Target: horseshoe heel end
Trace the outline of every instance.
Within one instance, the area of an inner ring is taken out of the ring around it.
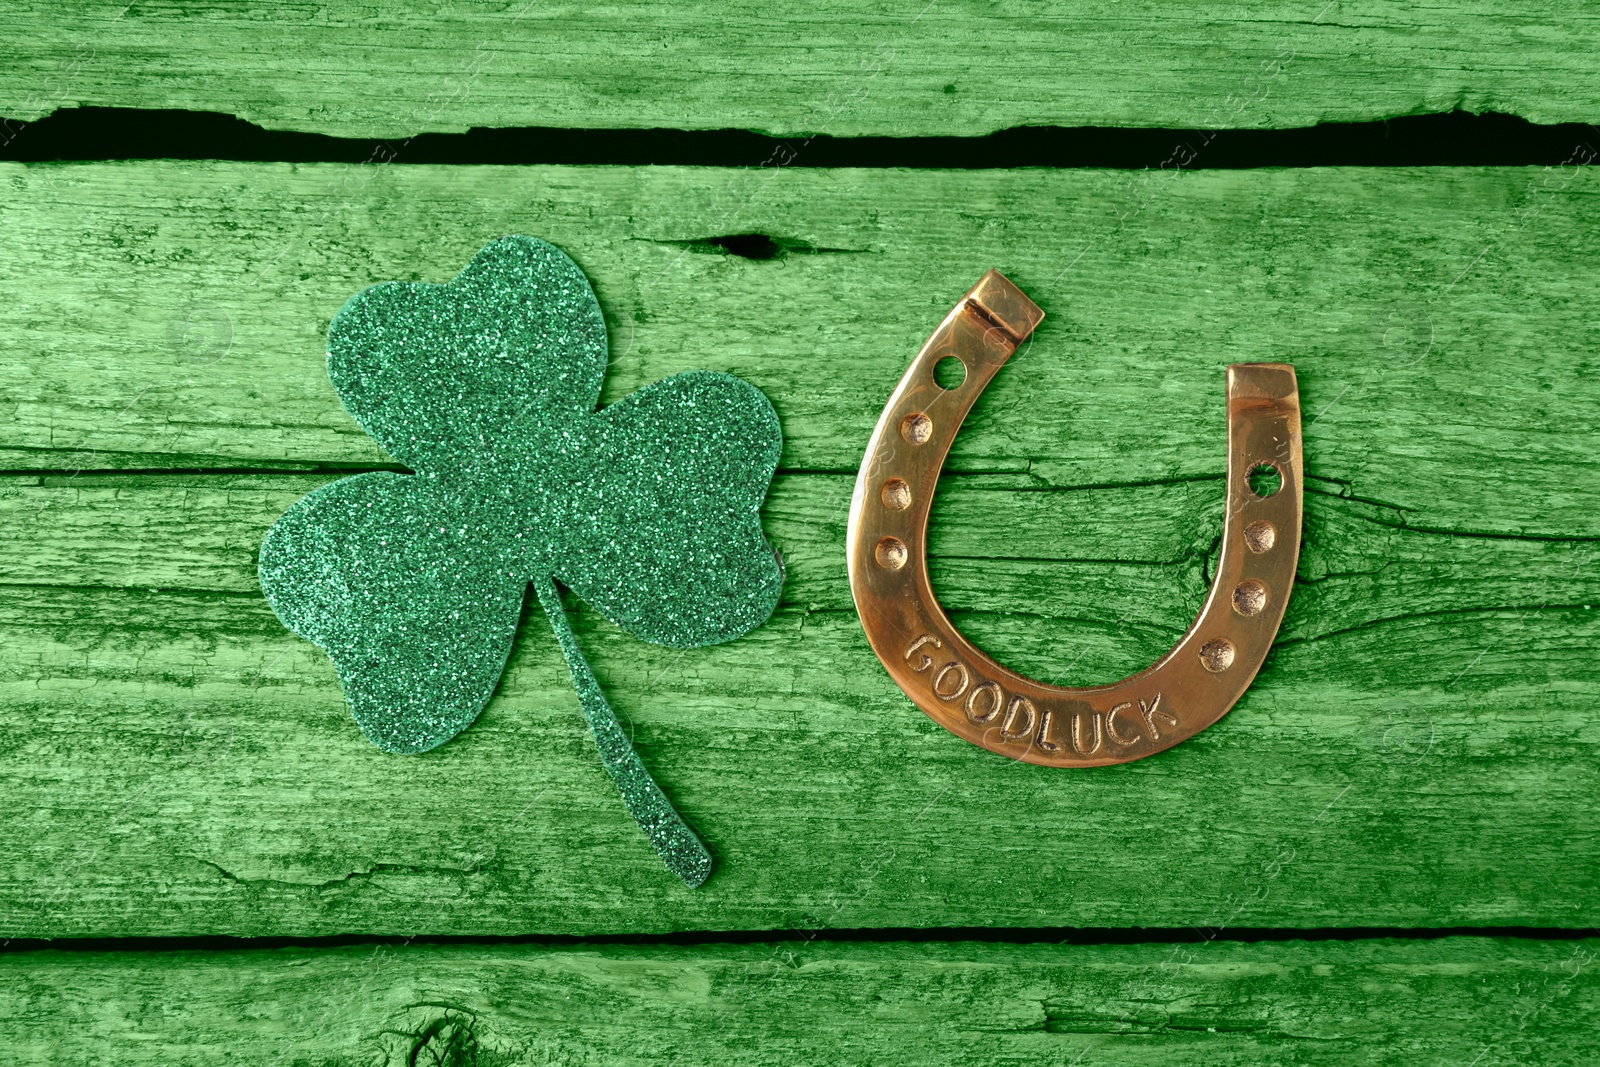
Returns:
[[[983,389],[1045,315],[1005,277],[992,269],[958,302],[913,360],[883,411],[864,457],[853,496],[848,535],[848,562],[853,595],[868,641],[894,681],[921,710],[954,734],[1000,755],[1048,766],[1090,767],[1129,762],[1174,746],[1220,719],[1252,683],[1281,624],[1297,565],[1303,506],[1300,409],[1294,368],[1282,363],[1233,364],[1227,370],[1227,509],[1217,575],[1200,613],[1173,649],[1151,666],[1115,684],[1066,688],[1037,682],[1000,665],[965,638],[944,613],[931,589],[925,561],[929,509],[940,471],[962,421]],[[945,388],[936,380],[935,366],[950,357],[961,361],[965,374],[960,384]]]
[[[1045,317],[1043,311],[1017,287],[998,271],[991,268],[964,297],[963,302],[973,305],[977,311],[1006,333],[1015,346],[1027,338]]]

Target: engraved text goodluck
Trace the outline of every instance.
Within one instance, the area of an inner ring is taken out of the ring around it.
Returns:
[[[926,677],[930,692],[941,702],[962,708],[969,723],[986,728],[1004,744],[1023,744],[1055,755],[1068,751],[1085,760],[1103,752],[1122,752],[1142,743],[1153,745],[1161,740],[1163,730],[1172,731],[1179,727],[1178,715],[1163,705],[1162,693],[1119,703],[1102,712],[1077,699],[1065,707],[1040,709],[1033,700],[1021,694],[1008,694],[998,681],[977,677],[969,666],[943,652],[943,640],[926,632],[911,642],[903,655],[911,670]]]

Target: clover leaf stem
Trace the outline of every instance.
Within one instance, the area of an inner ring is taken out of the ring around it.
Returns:
[[[589,724],[604,765],[616,783],[627,808],[669,870],[692,888],[702,885],[710,875],[714,860],[705,845],[679,814],[641,762],[602,691],[576,641],[553,578],[547,575],[532,582],[563,653],[583,712]]]

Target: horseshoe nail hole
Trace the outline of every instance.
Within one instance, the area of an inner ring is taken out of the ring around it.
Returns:
[[[885,569],[891,571],[898,571],[906,564],[908,557],[908,551],[904,543],[896,537],[885,537],[878,542],[875,551],[875,557],[878,564]]]
[[[1259,463],[1251,469],[1247,477],[1249,488],[1254,495],[1263,499],[1271,497],[1281,488],[1282,478],[1277,466],[1269,463]]]
[[[948,356],[937,361],[933,370],[933,376],[936,383],[943,389],[947,391],[956,389],[962,385],[967,374],[965,365],[958,357]]]
[[[921,445],[927,442],[932,435],[933,427],[931,419],[920,411],[905,416],[901,423],[901,434],[909,443]]]
[[[912,496],[908,483],[899,478],[890,478],[883,485],[881,491],[881,498],[885,507],[891,510],[898,511],[906,509],[911,504]]]
[[[1209,641],[1200,649],[1199,657],[1204,668],[1212,673],[1221,673],[1233,665],[1236,653],[1235,647],[1228,639],[1219,637]]]
[[[1232,597],[1233,609],[1242,616],[1249,617],[1257,615],[1266,607],[1269,598],[1266,587],[1260,581],[1248,579],[1236,586]]]
[[[1252,552],[1259,554],[1267,552],[1274,546],[1277,532],[1275,527],[1271,522],[1264,520],[1257,520],[1247,525],[1243,531],[1243,535],[1246,545]]]

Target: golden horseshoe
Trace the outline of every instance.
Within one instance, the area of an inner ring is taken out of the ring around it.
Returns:
[[[1043,684],[1004,668],[967,640],[951,623],[932,592],[926,565],[927,518],[941,468],[966,413],[995,374],[1044,317],[1042,311],[1004,276],[990,269],[945,318],[912,362],[884,409],[867,449],[854,491],[848,530],[848,565],[854,600],[869,642],[893,679],[916,705],[944,728],[994,753],[1041,765],[1083,767],[1125,763],[1167,749],[1211,725],[1229,711],[1254,679],[1281,623],[1295,576],[1302,521],[1302,467],[1300,409],[1294,369],[1282,363],[1235,364],[1227,367],[1227,499],[1220,567],[1204,605],[1182,640],[1154,665],[1114,684],[1079,688]],[[935,381],[934,365],[953,356],[966,368],[963,383],[947,390]],[[1250,473],[1265,466],[1276,470],[1280,488],[1265,497],[1251,491]]]

